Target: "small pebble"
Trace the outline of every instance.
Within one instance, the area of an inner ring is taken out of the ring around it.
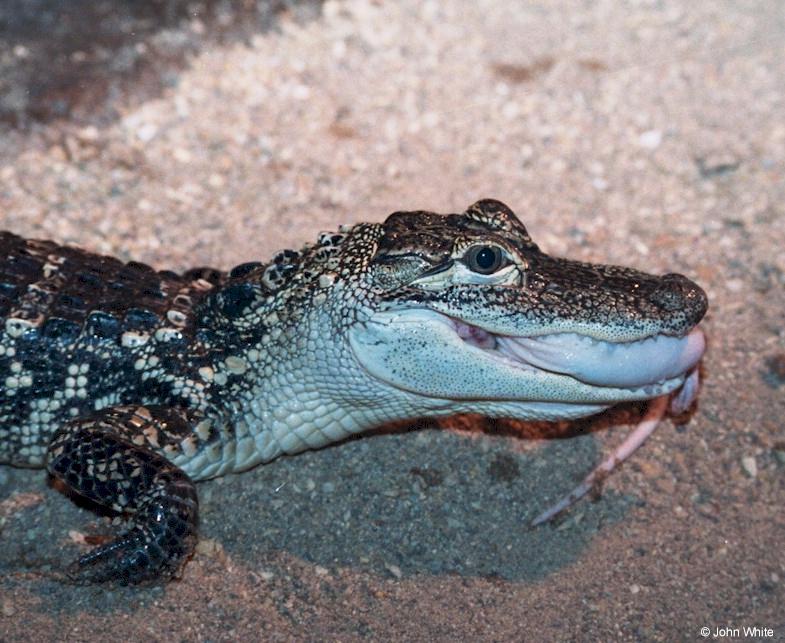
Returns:
[[[142,125],[137,129],[136,134],[139,140],[145,143],[149,142],[155,137],[158,132],[158,128],[152,124],[148,123]]]
[[[757,475],[758,470],[757,467],[757,463],[755,457],[751,456],[745,456],[741,458],[741,465],[743,470],[749,477],[754,479]]]
[[[192,156],[188,149],[182,148],[176,148],[172,153],[175,160],[182,163],[186,164],[192,162]]]
[[[785,382],[785,353],[776,353],[778,354],[769,355],[765,360],[765,365],[767,369],[767,378],[775,387]]]
[[[648,149],[655,149],[659,147],[662,141],[663,136],[661,130],[649,130],[642,133],[639,137],[638,142],[641,147]]]
[[[13,616],[17,612],[13,604],[10,600],[4,600],[2,604],[2,616],[7,617]]]
[[[447,525],[449,529],[455,531],[459,531],[465,528],[464,522],[456,518],[452,517],[447,517]]]
[[[220,556],[223,552],[223,548],[220,542],[213,539],[205,538],[200,538],[196,546],[196,551],[198,554],[213,558]]]

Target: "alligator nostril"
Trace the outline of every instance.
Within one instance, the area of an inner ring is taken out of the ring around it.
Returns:
[[[682,282],[684,278],[680,275],[674,274],[668,274],[661,277],[660,283],[651,295],[651,301],[666,311],[675,311],[683,308],[685,303]]]
[[[695,283],[683,275],[676,273],[669,273],[661,277],[661,283],[651,295],[651,301],[667,312],[684,311],[693,324],[698,322],[706,312],[707,306],[707,298],[703,290]]]

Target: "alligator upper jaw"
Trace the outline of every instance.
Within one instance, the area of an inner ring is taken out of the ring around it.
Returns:
[[[502,336],[493,334],[458,320],[452,320],[458,335],[466,341],[514,363],[554,373],[564,374],[590,385],[631,389],[659,382],[686,374],[700,361],[705,349],[705,336],[699,328],[693,328],[684,338],[659,335],[636,341],[614,343],[594,339],[584,335],[563,332],[534,336]]]

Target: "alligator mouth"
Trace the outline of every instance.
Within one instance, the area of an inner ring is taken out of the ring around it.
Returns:
[[[616,343],[600,340],[573,332],[564,332],[534,336],[508,336],[495,334],[461,320],[450,318],[456,333],[466,343],[481,349],[496,358],[516,367],[565,375],[592,386],[632,389],[659,384],[677,377],[684,376],[698,364],[705,350],[705,336],[697,326],[683,337],[658,335],[640,340]]]
[[[500,329],[488,330],[469,322],[427,309],[378,311],[368,323],[355,325],[348,335],[355,358],[369,375],[393,387],[435,400],[452,400],[457,406],[473,403],[493,414],[531,411],[531,405],[556,404],[552,414],[563,418],[567,411],[588,414],[619,402],[648,399],[671,393],[682,387],[703,354],[705,342],[702,332],[695,329],[682,337],[662,335],[622,342],[594,338],[574,331],[549,333],[543,328],[533,329],[531,334],[514,335],[514,325],[507,335]],[[514,410],[510,405],[522,404]]]

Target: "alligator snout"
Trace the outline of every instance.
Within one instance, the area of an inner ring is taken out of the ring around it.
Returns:
[[[650,295],[650,301],[664,311],[670,313],[678,311],[684,315],[686,323],[691,327],[697,324],[704,316],[708,307],[708,300],[706,294],[701,287],[683,275],[676,273],[664,274],[660,279],[660,283]]]

